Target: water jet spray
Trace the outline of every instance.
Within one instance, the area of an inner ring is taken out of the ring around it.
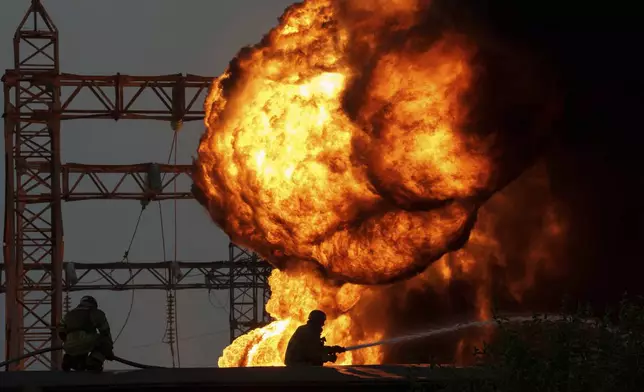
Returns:
[[[497,320],[484,320],[480,321],[474,321],[463,323],[458,323],[448,327],[436,328],[427,331],[386,339],[374,342],[367,343],[346,347],[344,351],[352,351],[375,346],[393,344],[418,339],[457,331],[469,328],[478,327],[493,326],[498,324]],[[502,319],[512,323],[517,323],[530,321],[535,318],[532,316],[513,316]],[[555,315],[545,315],[550,320],[560,320],[564,317]],[[589,319],[583,320],[583,322],[588,323],[593,321]]]

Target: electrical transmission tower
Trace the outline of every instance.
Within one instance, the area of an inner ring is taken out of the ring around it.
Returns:
[[[3,75],[6,174],[4,246],[4,262],[0,266],[0,293],[4,293],[6,304],[6,359],[60,344],[55,328],[63,315],[63,294],[74,291],[155,289],[167,292],[184,289],[229,290],[231,339],[268,321],[268,315],[264,313],[265,301],[270,294],[267,282],[271,267],[255,255],[230,243],[229,260],[199,263],[174,260],[156,263],[77,263],[64,261],[62,202],[103,199],[137,200],[143,202],[170,200],[194,199],[190,189],[177,189],[179,178],[191,176],[192,165],[144,163],[129,165],[106,165],[63,163],[61,159],[61,122],[76,119],[141,119],[170,121],[175,133],[183,122],[202,120],[204,115],[199,97],[208,90],[212,78],[192,75],[132,76],[118,74],[110,76],[73,75],[60,72],[58,31],[39,0],[33,0],[14,37],[14,66]],[[33,356],[28,360],[8,366],[8,370],[22,370],[41,364],[51,369],[60,369],[61,352]],[[158,98],[158,109],[142,109],[136,103],[145,92]],[[94,96],[94,106],[88,108],[89,101],[83,99],[82,110],[73,104],[82,96]],[[116,175],[121,179],[111,186],[106,179]]]

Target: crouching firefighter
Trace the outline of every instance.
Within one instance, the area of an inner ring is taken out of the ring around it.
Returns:
[[[108,321],[104,312],[98,309],[97,301],[92,296],[84,296],[77,307],[67,313],[64,317],[59,330],[59,336],[63,342],[64,355],[62,362],[63,371],[83,371],[102,372],[104,360],[114,360],[113,347],[113,342]]]
[[[334,363],[337,359],[337,355],[346,351],[343,347],[337,346],[325,346],[325,339],[321,337],[326,318],[325,313],[319,310],[314,310],[309,314],[307,323],[299,327],[292,336],[287,347],[285,357],[285,366],[292,366],[306,365],[311,366],[321,366],[326,362],[330,362]]]

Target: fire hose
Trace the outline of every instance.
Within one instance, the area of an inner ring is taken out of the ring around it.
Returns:
[[[63,348],[59,346],[60,347],[52,347],[34,351],[20,356],[15,358],[10,359],[0,362],[0,367],[3,367],[12,363],[18,362],[25,359],[29,358],[33,356],[55,351],[61,350]],[[115,356],[112,359],[112,360],[129,366],[141,369],[161,369],[165,367],[151,365],[147,365],[139,363]]]

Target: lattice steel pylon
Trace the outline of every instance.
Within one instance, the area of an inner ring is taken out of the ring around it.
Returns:
[[[118,290],[150,289],[157,290],[210,289],[231,290],[230,325],[240,332],[262,324],[267,315],[258,318],[269,293],[266,279],[272,267],[255,255],[231,245],[231,257],[229,261],[196,263],[173,260],[163,263],[63,263],[63,226],[61,212],[61,202],[103,199],[138,200],[163,200],[194,199],[191,190],[170,190],[182,176],[190,176],[193,166],[146,163],[127,165],[106,165],[62,163],[60,153],[60,121],[78,119],[141,119],[169,121],[176,132],[183,122],[203,120],[204,112],[198,97],[207,91],[213,78],[193,75],[132,76],[119,74],[108,76],[61,74],[58,53],[58,31],[39,0],[33,0],[14,37],[14,67],[3,75],[5,143],[5,202],[4,261],[0,266],[0,292],[5,294],[6,309],[5,336],[5,358],[12,358],[60,343],[55,330],[63,314],[63,292],[91,290]],[[9,365],[7,370],[23,370],[39,363],[51,369],[60,369],[61,353],[36,355],[28,360]],[[159,189],[149,189],[144,178],[152,172],[166,175]],[[157,99],[158,109],[149,109],[149,105],[137,105],[146,92]],[[131,274],[117,275],[124,267],[135,275],[148,274],[149,282],[135,284]],[[200,282],[176,274],[177,269],[197,272]],[[252,296],[255,309],[248,309],[247,295]],[[74,271],[73,278],[64,274],[68,269]],[[99,279],[87,279],[90,273],[97,274]],[[73,105],[82,100],[82,108]],[[257,298],[261,290],[263,301]]]
[[[230,326],[230,340],[232,341],[250,330],[264,325],[271,321],[271,316],[265,311],[265,305],[270,295],[270,288],[268,281],[272,268],[267,262],[262,263],[256,253],[248,251],[230,242],[229,247],[229,261],[231,266],[229,270],[230,278],[229,296],[230,306],[229,316]]]
[[[59,343],[57,334],[53,333],[51,326],[59,324],[62,313],[62,260],[63,248],[61,207],[60,110],[60,87],[53,83],[55,75],[59,74],[58,31],[40,2],[34,0],[14,35],[14,77],[4,77],[6,178],[4,247],[8,288],[6,296],[6,311],[7,357],[29,350],[37,350],[47,345]],[[48,263],[52,268],[36,274],[25,272],[23,263]],[[61,352],[51,353],[49,366],[59,368]],[[37,287],[32,290],[20,290],[24,281]],[[28,47],[34,50],[30,53],[25,53]]]

